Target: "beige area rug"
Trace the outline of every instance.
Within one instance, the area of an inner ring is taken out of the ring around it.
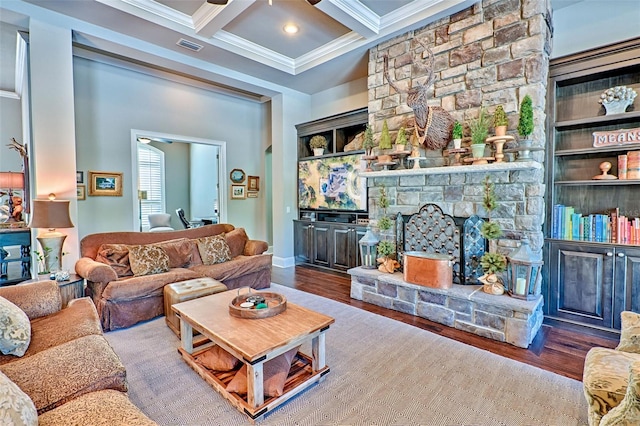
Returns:
[[[336,321],[327,333],[327,363],[331,369],[324,382],[312,387],[266,416],[259,424],[268,425],[585,425],[587,409],[579,382],[469,346],[399,322],[327,299],[274,284],[272,289],[286,295],[289,301],[334,317]],[[250,424],[248,420],[220,396],[183,362],[177,351],[179,340],[165,325],[163,317],[126,329],[105,334],[126,367],[129,385],[129,396],[146,414],[161,425],[239,425]]]

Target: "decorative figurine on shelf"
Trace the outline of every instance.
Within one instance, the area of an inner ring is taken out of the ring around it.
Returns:
[[[420,143],[426,148],[432,150],[443,149],[449,142],[452,128],[454,120],[448,112],[441,107],[428,105],[429,89],[435,81],[434,70],[435,59],[433,53],[430,48],[423,43],[417,36],[414,40],[420,44],[428,54],[427,66],[425,66],[413,60],[416,69],[427,69],[428,73],[424,83],[413,86],[414,80],[410,81],[407,90],[404,90],[392,80],[389,71],[389,63],[388,56],[384,55],[384,75],[386,79],[396,92],[400,94],[407,93],[407,105],[414,111],[415,121],[414,132]]]
[[[591,179],[598,180],[613,180],[617,179],[617,176],[613,175],[609,175],[608,173],[612,166],[611,162],[606,161],[601,163],[600,162],[599,169],[601,170],[601,174],[595,176]]]
[[[632,104],[637,95],[637,93],[632,88],[628,88],[625,86],[616,86],[606,90],[601,94],[598,102],[605,107],[606,115],[619,114],[625,113],[627,108]]]

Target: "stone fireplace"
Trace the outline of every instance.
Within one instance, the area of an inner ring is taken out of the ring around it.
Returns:
[[[532,97],[534,109],[533,157],[535,161],[466,166],[449,166],[442,150],[423,150],[422,168],[367,172],[369,216],[375,222],[382,214],[413,216],[424,204],[435,204],[445,214],[463,220],[475,215],[486,219],[488,215],[482,205],[485,175],[494,184],[498,207],[491,214],[491,221],[498,223],[504,233],[502,238],[492,242],[490,249],[507,255],[519,245],[518,239],[526,235],[535,254],[542,255],[545,204],[544,165],[546,90],[551,37],[551,12],[548,0],[484,0],[456,14],[390,40],[370,50],[369,61],[368,94],[369,122],[374,131],[374,138],[379,135],[386,119],[392,140],[402,126],[411,134],[415,125],[413,112],[407,105],[406,93],[397,93],[384,78],[384,57],[388,57],[389,69],[397,87],[402,88],[427,80],[427,71],[415,64],[426,57],[419,39],[433,50],[435,83],[431,88],[429,106],[441,106],[462,124],[477,116],[482,106],[491,114],[501,104],[509,117],[508,133],[516,138],[520,104],[526,94]],[[352,270],[352,297],[419,316],[526,348],[542,323],[542,299],[531,301],[515,300],[507,296],[493,296],[478,292],[476,286],[454,286],[452,290],[426,289],[404,283],[400,274],[386,274],[358,269]],[[383,186],[390,202],[385,212],[379,208],[378,201]]]

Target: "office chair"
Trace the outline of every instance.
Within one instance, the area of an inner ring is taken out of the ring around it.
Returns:
[[[177,210],[176,208],[176,213],[179,219],[185,228],[185,229],[189,229],[192,227],[189,221],[186,219],[184,211],[182,208],[178,208]]]

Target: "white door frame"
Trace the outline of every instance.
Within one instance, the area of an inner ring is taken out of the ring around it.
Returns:
[[[138,155],[137,151],[138,138],[142,137],[166,139],[176,142],[191,143],[197,143],[215,146],[219,147],[218,172],[218,179],[219,223],[227,223],[227,185],[224,184],[227,175],[226,168],[226,141],[221,141],[180,135],[176,135],[137,129],[131,129],[131,143],[132,175],[131,184],[134,210],[133,213],[133,229],[136,230],[140,229],[140,210],[138,196]]]

